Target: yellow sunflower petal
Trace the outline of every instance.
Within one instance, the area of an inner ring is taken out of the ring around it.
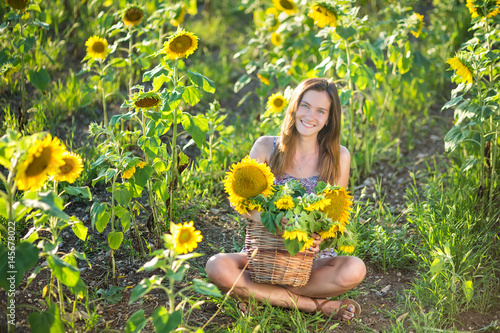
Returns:
[[[281,198],[280,198],[275,202],[275,206],[279,209],[286,210],[293,209],[295,205],[291,196],[285,196]]]
[[[447,63],[450,64],[451,68],[455,70],[456,70],[457,75],[459,76],[470,84],[474,83],[473,82],[473,75],[471,71],[458,57],[454,57],[447,60]]]
[[[275,7],[279,10],[286,12],[288,15],[292,15],[298,12],[297,6],[296,5],[294,1],[290,0],[273,0],[273,3]]]
[[[190,55],[194,53],[198,46],[198,37],[192,33],[181,30],[175,34],[164,44],[164,48],[163,50],[166,54],[166,58],[173,60],[179,59],[185,57],[187,58]]]
[[[335,27],[337,26],[337,15],[334,7],[329,4],[325,2],[321,2],[313,5],[308,15],[308,16],[312,18],[318,27],[323,28],[328,25],[328,26]]]
[[[48,178],[49,175],[57,174],[59,172],[59,168],[65,164],[63,157],[64,147],[58,138],[54,137],[48,134],[43,140],[37,140],[34,144],[28,151],[25,158],[19,163],[17,167],[15,179],[18,189],[23,191],[40,188]]]
[[[354,198],[348,194],[344,187],[339,188],[341,189],[333,190],[327,190],[325,193],[325,197],[330,200],[330,204],[321,210],[323,212],[334,221],[338,221],[344,224],[349,224],[349,213],[352,209],[352,203],[351,199]]]
[[[198,243],[202,241],[203,237],[200,231],[195,229],[193,225],[193,221],[183,223],[176,224],[171,232],[175,242],[175,250],[176,252],[185,254],[194,250],[198,245]]]
[[[269,98],[267,102],[267,106],[266,111],[277,114],[277,113],[281,113],[286,106],[287,105],[287,101],[285,97],[281,94],[280,93],[276,93],[269,97]]]
[[[83,170],[83,165],[82,158],[78,154],[71,152],[65,151],[62,155],[63,161],[64,159],[65,164],[60,167],[59,173],[55,174],[55,179],[59,182],[65,181],[69,183],[73,183],[80,175]]]
[[[108,44],[107,40],[94,35],[87,40],[85,44],[87,48],[87,55],[92,58],[96,60],[104,60],[107,56],[109,52],[108,48]]]
[[[263,163],[259,163],[247,156],[240,162],[230,167],[230,172],[227,172],[224,182],[226,192],[234,200],[243,201],[243,199],[248,199],[260,194],[264,195],[266,197],[270,195],[273,191],[274,176],[267,165]]]

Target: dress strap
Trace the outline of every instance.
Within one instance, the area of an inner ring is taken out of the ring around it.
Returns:
[[[274,137],[273,145],[273,149],[272,152],[274,152],[277,140],[277,137]]]

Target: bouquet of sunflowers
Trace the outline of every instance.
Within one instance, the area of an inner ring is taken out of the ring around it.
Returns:
[[[324,239],[320,246],[321,250],[337,246],[338,250],[347,253],[353,253],[356,236],[349,225],[350,213],[352,206],[352,198],[344,188],[328,184],[324,182],[319,182],[312,193],[308,193],[298,180],[289,181],[283,185],[273,185],[275,177],[266,164],[257,162],[247,156],[240,162],[232,165],[224,180],[225,189],[229,196],[229,201],[240,214],[246,213],[250,210],[257,209],[261,212],[261,221],[265,228],[273,234],[283,236],[284,244],[291,256],[312,246],[314,241],[312,234],[317,233]],[[286,224],[282,224],[283,217],[287,220]]]

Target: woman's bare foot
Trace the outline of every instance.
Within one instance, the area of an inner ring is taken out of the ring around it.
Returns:
[[[327,316],[331,316],[332,315],[336,316],[337,320],[346,321],[352,320],[354,318],[358,318],[361,312],[360,306],[354,301],[349,299],[345,299],[340,301],[334,301],[326,299],[319,302],[317,299],[311,298],[316,306],[316,312],[320,312]]]

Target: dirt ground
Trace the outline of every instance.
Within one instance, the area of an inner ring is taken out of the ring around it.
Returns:
[[[383,273],[367,260],[367,274],[363,283],[356,288],[355,299],[362,306],[363,312],[361,318],[350,323],[342,323],[333,331],[338,332],[383,332],[389,329],[394,318],[398,321],[405,321],[405,313],[397,303],[403,298],[403,290],[408,289],[417,276],[414,271],[388,271]],[[364,178],[353,194],[356,198],[363,187],[368,194],[373,192],[376,179],[381,180],[386,203],[397,213],[404,209],[404,193],[411,180],[408,172],[423,167],[435,157],[443,154],[442,126],[447,129],[450,121],[444,117],[437,125],[435,129],[429,128],[423,131],[425,135],[417,139],[415,147],[412,151],[404,151],[401,166],[387,161],[378,161],[372,174]],[[143,309],[148,316],[160,305],[165,305],[166,297],[162,292],[151,292],[141,300],[128,305],[132,288],[144,278],[162,272],[136,272],[146,260],[142,260],[136,255],[131,255],[130,248],[123,247],[116,254],[118,286],[125,287],[120,301],[115,304],[110,304],[103,300],[99,302],[99,306],[95,311],[100,316],[95,331],[122,331],[128,318],[137,310]],[[205,255],[192,261],[187,279],[204,278],[203,267],[210,256],[222,251],[227,252],[234,251],[235,244],[243,245],[244,225],[240,224],[242,220],[233,218],[237,213],[230,208],[226,201],[219,206],[200,213],[193,219],[195,227],[202,232],[203,239],[196,251]],[[62,234],[63,244],[60,251],[69,252],[72,248],[85,252],[92,267],[83,262],[79,262],[82,278],[94,298],[98,289],[107,289],[111,281],[109,270],[110,255],[107,250],[105,233],[101,234],[91,230],[90,213],[90,204],[81,203],[73,203],[67,208],[67,212],[80,218],[89,229],[90,238],[86,244],[78,239],[71,231],[65,230]],[[26,287],[27,273],[16,294],[17,314],[16,332],[29,332],[28,315],[33,311],[32,307],[41,308],[42,290],[47,283],[48,275],[45,269]],[[487,314],[467,312],[460,317],[463,331],[479,331],[499,317],[500,309],[494,309]],[[217,310],[217,305],[207,297],[200,297],[207,301],[190,317],[190,324],[201,327]],[[209,327],[210,331],[217,332],[217,327],[227,332],[234,319],[224,306]],[[146,217],[139,217],[139,227],[144,237],[154,247],[154,240],[145,223]],[[107,194],[104,188],[94,188],[93,193],[95,199],[105,199]],[[0,308],[5,309],[7,301],[5,291],[0,291]],[[0,332],[6,331],[5,317],[0,314]],[[77,331],[85,331],[83,320],[76,320]],[[85,315],[83,307],[77,306],[79,313]],[[152,332],[152,328],[149,324],[144,331]],[[131,246],[138,249],[131,236]],[[39,265],[45,265],[41,259]]]

